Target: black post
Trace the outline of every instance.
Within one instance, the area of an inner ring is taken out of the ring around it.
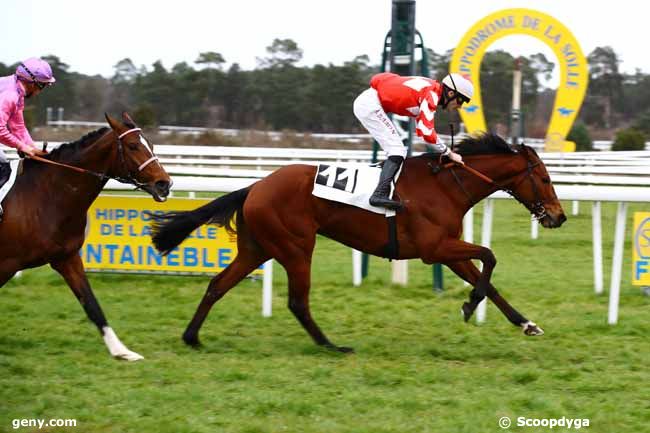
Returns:
[[[391,29],[387,34],[384,41],[384,48],[382,53],[381,72],[388,70],[402,76],[416,75],[415,51],[417,47],[422,50],[422,56],[420,68],[421,75],[429,76],[428,65],[425,46],[421,34],[415,28],[416,0],[392,0],[392,8]],[[433,269],[434,290],[443,290],[442,268],[440,264],[434,264]],[[407,149],[407,157],[412,155],[412,143],[415,127],[414,119],[410,119],[408,125],[408,137],[403,141]],[[369,258],[367,254],[362,254],[362,278],[367,277],[369,270]],[[372,162],[377,162],[379,144],[373,141],[373,149]],[[416,34],[419,40],[416,44]]]

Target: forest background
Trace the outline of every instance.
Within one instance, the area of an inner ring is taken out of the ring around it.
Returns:
[[[26,104],[26,120],[30,128],[46,124],[46,107],[63,108],[66,120],[103,121],[103,112],[116,113],[128,110],[140,125],[150,129],[160,125],[200,126],[218,128],[331,133],[365,132],[352,113],[352,103],[355,97],[368,86],[369,78],[380,70],[380,65],[370,64],[368,55],[360,55],[340,65],[298,66],[304,51],[292,39],[275,39],[266,49],[265,56],[257,58],[257,67],[244,71],[236,62],[227,66],[227,60],[218,51],[200,52],[192,63],[180,62],[167,69],[159,60],[150,66],[137,66],[131,58],[117,60],[112,78],[77,73],[62,59],[53,54],[41,56],[51,64],[57,84]],[[579,150],[590,150],[592,140],[613,140],[626,149],[642,148],[650,136],[650,75],[638,70],[633,74],[621,73],[618,68],[620,61],[613,47],[602,46],[588,54],[589,84],[584,103],[569,138],[577,142]],[[544,138],[555,97],[555,89],[547,86],[556,65],[542,53],[522,57],[522,107],[524,115],[524,137]],[[509,121],[512,96],[512,78],[515,59],[504,50],[487,52],[481,65],[481,87],[488,129],[506,136],[510,135]],[[440,79],[446,74],[453,49],[439,54],[427,48],[427,63],[431,77]],[[0,75],[11,75],[17,66],[0,63]],[[444,133],[450,120],[443,115],[437,123],[438,131]],[[209,144],[233,144],[219,142]]]

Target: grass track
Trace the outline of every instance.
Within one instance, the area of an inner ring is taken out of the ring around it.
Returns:
[[[132,432],[315,432],[500,432],[497,422],[501,416],[539,418],[590,418],[589,432],[644,432],[650,424],[650,313],[650,299],[630,284],[630,244],[626,244],[619,326],[607,326],[607,296],[593,295],[590,205],[582,203],[581,216],[571,217],[562,229],[551,231],[540,228],[540,240],[529,240],[529,220],[521,206],[497,201],[492,247],[499,261],[493,277],[494,284],[517,309],[544,328],[546,336],[527,339],[490,304],[485,325],[464,324],[458,311],[469,290],[445,270],[446,291],[440,295],[430,292],[431,270],[419,262],[411,262],[409,287],[390,286],[387,262],[373,258],[370,277],[361,288],[352,288],[350,250],[327,239],[319,239],[315,253],[311,305],[316,321],[335,344],[354,346],[357,354],[344,356],[316,348],[286,308],[286,276],[276,265],[273,318],[261,318],[261,282],[246,280],[215,306],[200,335],[205,346],[197,351],[186,347],[179,341],[209,279],[91,274],[91,283],[112,326],[128,347],[146,356],[145,362],[125,363],[112,360],[68,288],[49,268],[30,270],[0,289],[0,431],[38,432],[30,428],[12,429],[13,418],[76,418],[78,427],[41,430],[51,432],[115,433]],[[615,204],[603,208],[605,275],[610,273]],[[562,429],[512,427],[509,432],[569,431]],[[475,233],[480,233],[480,212],[475,219]],[[627,240],[631,239],[631,223],[628,217]],[[649,210],[636,205],[629,210]]]

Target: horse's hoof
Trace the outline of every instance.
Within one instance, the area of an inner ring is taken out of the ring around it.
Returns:
[[[336,346],[332,344],[328,344],[324,346],[333,351],[334,351],[342,353],[354,353],[354,349],[350,347],[338,346]]]
[[[531,321],[527,321],[529,322],[526,322],[521,325],[523,329],[524,334],[528,336],[539,336],[544,335],[544,331],[533,322]]]
[[[471,307],[469,303],[465,302],[462,307],[461,312],[463,316],[465,322],[468,322],[472,315],[474,311]]]
[[[191,347],[196,349],[201,347],[201,344],[198,338],[198,336],[192,336],[185,334],[184,334],[182,338],[186,345],[191,346]]]
[[[135,352],[128,350],[127,351],[115,354],[112,355],[115,359],[128,361],[132,362],[133,361],[143,360],[144,358],[143,356]]]

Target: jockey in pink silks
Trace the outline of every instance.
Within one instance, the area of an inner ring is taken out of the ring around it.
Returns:
[[[37,95],[46,87],[51,85],[55,82],[50,65],[45,61],[39,58],[30,58],[19,64],[14,75],[0,77],[0,143],[15,148],[29,156],[46,154],[35,147],[32,139],[25,125],[23,114],[25,99]],[[6,183],[11,173],[10,165],[4,153],[0,148],[0,187]],[[0,205],[0,219],[3,212]]]

